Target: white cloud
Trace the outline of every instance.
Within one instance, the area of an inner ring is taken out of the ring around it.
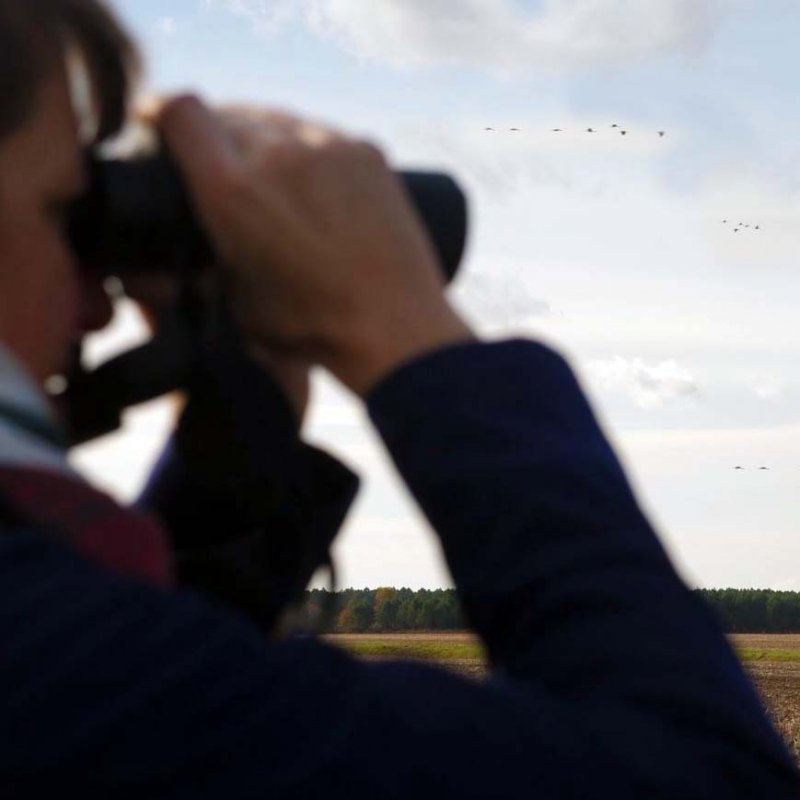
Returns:
[[[754,373],[750,379],[750,388],[757,396],[763,399],[767,399],[778,398],[783,394],[785,387],[784,381],[773,374],[759,373]]]
[[[686,369],[680,366],[673,360],[667,360],[649,366],[640,358],[627,359],[617,356],[610,359],[598,359],[588,362],[587,367],[589,375],[597,379],[601,387],[626,392],[638,406],[645,409],[657,408],[676,398],[696,398],[700,396],[700,389],[696,381]]]
[[[515,0],[460,0],[459,4],[437,0],[307,0],[212,0],[212,4],[222,3],[233,12],[251,18],[262,31],[274,31],[290,21],[302,21],[320,36],[330,39],[357,56],[402,67],[416,67],[443,64],[459,64],[509,72],[530,69],[565,71],[607,64],[625,64],[656,55],[680,53],[689,55],[703,51],[726,13],[738,0],[649,0],[635,3],[628,0],[545,0],[537,10],[529,10]]]

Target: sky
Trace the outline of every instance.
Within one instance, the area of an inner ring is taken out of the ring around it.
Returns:
[[[795,0],[316,0],[113,0],[147,57],[147,90],[160,93],[194,90],[211,102],[240,101],[285,108],[378,142],[397,169],[437,169],[454,175],[469,196],[470,232],[466,258],[450,292],[452,301],[483,337],[494,340],[519,336],[543,342],[569,359],[643,506],[680,572],[691,586],[800,589],[800,143],[800,100],[797,85],[800,14]],[[357,400],[319,373],[305,436],[337,455],[362,475],[363,489],[334,549],[342,586],[451,586],[435,537],[400,482]],[[91,478],[121,499],[133,498],[169,429],[172,409],[162,401],[129,413],[124,431],[81,449],[73,459]],[[142,336],[134,308],[122,307],[113,328],[91,342],[91,357],[97,361]]]

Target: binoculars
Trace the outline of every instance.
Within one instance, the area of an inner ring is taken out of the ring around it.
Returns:
[[[157,272],[176,275],[183,292],[180,304],[161,320],[152,342],[121,355],[90,372],[85,370],[78,350],[67,378],[67,386],[59,400],[72,446],[119,429],[124,409],[176,390],[196,387],[202,371],[217,370],[216,381],[235,384],[249,368],[234,326],[228,324],[224,308],[210,308],[192,292],[193,278],[218,263],[212,243],[203,229],[179,173],[166,152],[158,151],[126,159],[106,159],[89,156],[89,189],[73,207],[68,224],[68,235],[79,266],[103,275],[120,277]],[[453,279],[463,254],[467,232],[467,209],[464,195],[452,178],[440,173],[402,172],[398,175],[434,246],[446,280]],[[251,412],[241,408],[242,418]],[[257,428],[257,420],[253,418],[251,428]]]
[[[166,154],[162,152],[123,160],[106,160],[92,156],[89,161],[89,190],[73,207],[69,227],[69,238],[80,264],[103,273],[122,276],[135,272],[168,272],[212,266],[215,260],[213,247],[192,209],[191,201],[175,166]],[[446,279],[452,279],[462,258],[467,232],[467,214],[465,197],[452,178],[440,173],[400,172],[399,176],[438,254]]]

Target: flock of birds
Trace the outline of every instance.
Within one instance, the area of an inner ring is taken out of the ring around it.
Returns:
[[[733,233],[737,234],[741,231],[749,229],[754,232],[759,232],[763,229],[760,224],[745,223],[741,221],[734,225],[727,219],[723,219],[722,224],[726,225],[731,224]],[[489,127],[482,129],[486,132],[499,132],[504,130],[510,132],[521,133],[522,129],[515,127],[511,127],[504,129]],[[627,136],[629,131],[618,123],[613,123],[608,127],[623,136]],[[597,134],[599,130],[592,127],[588,127],[582,131],[589,134]],[[567,132],[567,129],[557,128],[550,129],[550,133],[562,133]],[[668,134],[663,129],[656,132],[659,138],[663,138]]]
[[[627,136],[629,131],[618,123],[613,123],[608,128],[613,129],[622,136]],[[600,130],[590,127],[583,130],[584,133],[597,134]],[[485,127],[483,131],[490,132],[497,132],[502,129],[491,127]],[[568,129],[554,128],[549,132],[554,133],[558,133],[567,132]],[[522,129],[515,127],[511,127],[503,130],[511,132],[522,132]],[[658,138],[664,138],[667,132],[665,131],[657,131]]]
[[[733,232],[737,234],[740,230],[747,229],[751,229],[754,231],[759,231],[763,228],[758,224],[746,224],[740,221],[732,228]],[[721,221],[725,225],[729,224],[729,220],[726,219]]]
[[[737,470],[745,470],[746,468],[742,466],[736,466],[732,469]],[[768,470],[771,468],[764,466],[762,466],[758,468],[759,472],[761,470]]]

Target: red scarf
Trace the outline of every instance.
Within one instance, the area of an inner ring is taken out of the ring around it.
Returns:
[[[76,550],[99,565],[127,576],[143,579],[163,587],[173,586],[174,578],[167,536],[161,525],[155,518],[119,505],[109,497],[75,478],[45,469],[0,467],[0,494],[22,521],[40,527],[72,545]]]

